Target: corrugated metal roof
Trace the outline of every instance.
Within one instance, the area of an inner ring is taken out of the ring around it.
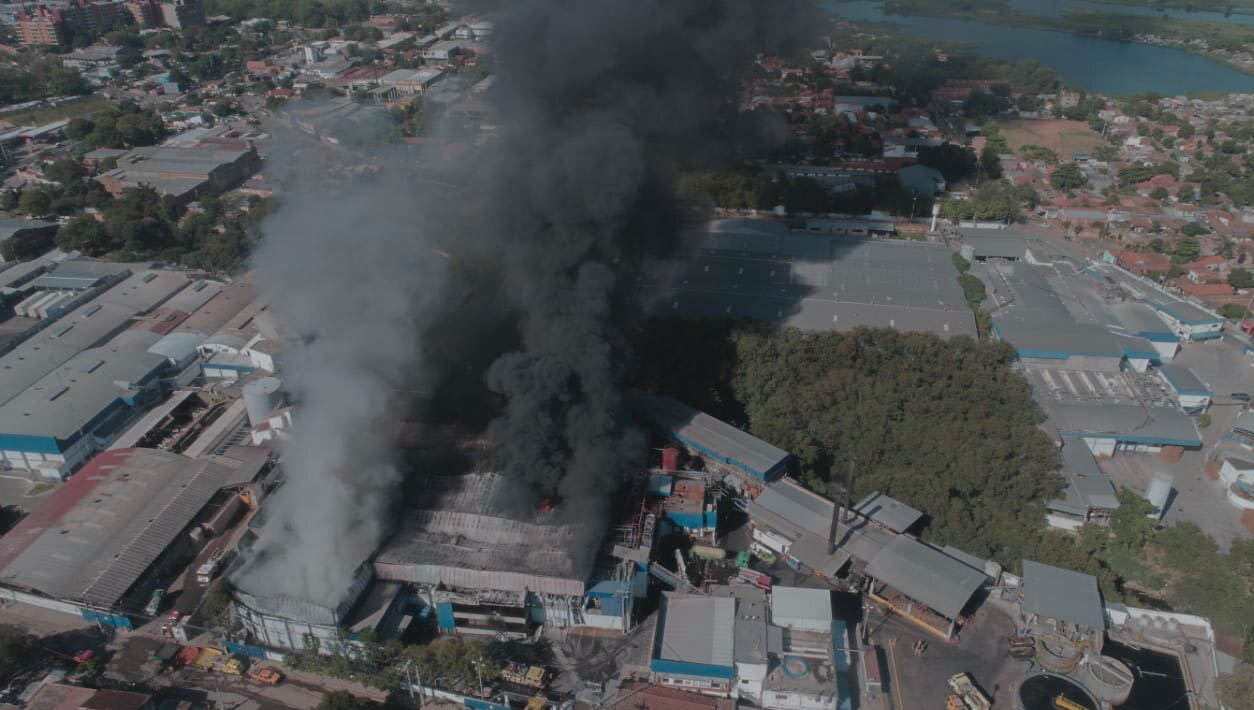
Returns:
[[[554,594],[581,595],[595,565],[595,551],[601,534],[591,528],[562,522],[555,513],[535,513],[530,520],[518,520],[515,506],[501,498],[508,493],[502,476],[492,473],[476,473],[460,476],[429,479],[419,508],[408,514],[399,531],[380,549],[375,561],[376,572],[380,578],[430,584],[440,583],[459,588],[545,591]]]
[[[898,535],[866,566],[866,574],[951,619],[956,618],[975,592],[984,584],[986,577],[982,570],[976,570],[936,549],[905,535]]]
[[[1095,404],[1060,402],[1047,402],[1043,406],[1061,434],[1066,435],[1111,438],[1121,441],[1195,447],[1203,443],[1193,419],[1179,410],[1162,407],[1145,407],[1138,404]]]
[[[793,587],[773,586],[771,591],[772,597],[771,606],[772,622],[785,627],[793,625],[791,621],[798,620],[828,624],[833,620],[831,590]]]
[[[1024,612],[1081,625],[1095,630],[1104,628],[1104,612],[1097,580],[1091,575],[1026,560],[1023,562],[1024,580]]]
[[[665,598],[665,615],[659,632],[660,636],[656,657],[672,661],[719,666],[733,666],[734,659],[735,599],[728,597],[666,593]]]
[[[733,460],[753,474],[764,475],[778,468],[789,457],[788,453],[745,432],[669,397],[640,397],[633,403],[638,412],[656,426],[689,443],[694,443],[710,451]]]
[[[1179,394],[1211,395],[1211,391],[1197,376],[1192,370],[1186,367],[1174,365],[1162,365],[1159,370],[1170,386]]]
[[[923,513],[895,499],[877,491],[872,493],[854,506],[855,510],[871,519],[871,520],[897,532],[903,532],[908,529],[923,517]]]
[[[0,581],[11,586],[34,589],[54,597],[68,599],[102,607],[112,607],[189,524],[220,488],[241,477],[240,471],[213,459],[194,460],[177,454],[149,449],[118,449],[99,454],[0,541]]]

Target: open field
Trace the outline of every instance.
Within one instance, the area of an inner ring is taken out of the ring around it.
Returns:
[[[1089,152],[1102,143],[1100,135],[1082,122],[1062,119],[1046,119],[1042,120],[1015,120],[997,121],[997,126],[1013,151],[1017,154],[1022,146],[1029,144],[1041,145],[1054,150],[1062,160],[1066,160],[1074,152]]]
[[[0,118],[16,126],[34,125],[38,126],[60,120],[87,116],[103,109],[110,103],[107,97],[99,94],[95,94],[57,106],[36,108],[4,114]]]

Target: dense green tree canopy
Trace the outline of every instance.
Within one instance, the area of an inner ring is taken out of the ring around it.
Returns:
[[[1068,162],[1058,166],[1050,176],[1050,181],[1053,186],[1062,190],[1069,190],[1077,188],[1085,184],[1088,180],[1075,162]]]
[[[662,321],[650,324],[640,361],[644,383],[744,425],[754,434],[796,455],[800,480],[826,495],[840,493],[846,467],[852,458],[857,468],[856,496],[878,489],[928,513],[927,537],[1014,565],[1044,536],[1042,502],[1060,490],[1057,450],[1037,426],[1041,417],[1024,379],[1008,367],[1014,351],[1003,343],[979,343],[963,336],[946,341],[929,334],[860,329],[847,333],[805,333],[792,329],[775,331],[753,323],[729,331],[724,324]]]

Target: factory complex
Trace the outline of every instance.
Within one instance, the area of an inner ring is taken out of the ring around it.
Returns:
[[[283,387],[284,351],[293,343],[248,273],[228,282],[152,264],[113,264],[56,252],[0,270],[5,319],[0,324],[0,457],[15,474],[56,488],[0,539],[0,598],[75,615],[102,625],[279,661],[291,653],[356,655],[364,643],[455,638],[519,644],[549,641],[608,645],[613,661],[591,670],[575,652],[562,668],[580,679],[562,692],[590,705],[726,708],[735,702],[770,710],[882,708],[906,652],[895,639],[912,638],[915,656],[953,654],[989,673],[982,683],[1026,684],[1020,657],[1075,686],[1075,698],[1119,705],[1136,682],[1122,649],[1133,646],[1183,670],[1187,689],[1201,699],[1214,698],[1215,638],[1207,620],[1107,603],[1093,577],[1024,559],[1021,576],[963,550],[925,540],[926,513],[881,491],[834,502],[788,476],[795,459],[783,449],[671,397],[629,393],[626,411],[641,432],[646,463],[605,484],[606,509],[593,516],[561,500],[533,502],[520,482],[498,473],[483,441],[460,436],[459,470],[427,474],[394,505],[395,521],[345,578],[339,598],[321,603],[233,585],[255,554],[268,516],[267,499],[291,476],[273,450],[302,419]],[[1064,491],[1046,506],[1048,523],[1063,530],[1110,522],[1120,505],[1114,485],[1097,461],[1121,453],[1200,448],[1196,418],[1213,404],[1212,387],[1174,359],[1192,338],[1161,313],[1185,311],[1099,265],[1080,265],[1033,242],[1020,254],[1011,233],[964,244],[975,274],[988,285],[993,336],[1008,341],[1061,449]],[[715,223],[663,311],[678,316],[746,316],[820,330],[878,326],[953,336],[975,334],[975,315],[965,300],[950,249],[936,243],[876,240],[874,225],[816,221],[801,229],[781,222],[735,220]],[[521,691],[506,678],[503,691],[463,703],[478,710],[504,710]],[[1243,485],[1254,458],[1228,457],[1222,476]],[[211,592],[224,599],[224,618],[207,622],[198,611]],[[1254,452],[1254,423],[1239,417],[1234,433]],[[418,693],[439,689],[437,678],[405,682]],[[614,700],[623,687],[641,694],[637,703]],[[1167,500],[1169,485],[1150,489],[1150,500]]]

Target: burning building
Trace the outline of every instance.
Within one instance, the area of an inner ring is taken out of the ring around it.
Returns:
[[[367,630],[375,631],[382,627],[394,628],[402,615],[404,597],[402,584],[373,583],[373,572],[369,564],[363,563],[357,570],[344,594],[333,607],[302,599],[279,595],[265,596],[236,588],[233,593],[235,615],[254,641],[271,647],[334,651],[356,634]]]
[[[508,638],[527,637],[541,624],[564,627],[584,624],[583,601],[596,567],[597,553],[605,530],[594,524],[568,522],[559,510],[520,511],[506,502],[509,488],[505,477],[494,473],[472,473],[461,476],[434,478],[425,483],[426,495],[374,558],[374,572],[379,579],[407,582],[418,586],[420,596],[435,608],[441,632]]]

